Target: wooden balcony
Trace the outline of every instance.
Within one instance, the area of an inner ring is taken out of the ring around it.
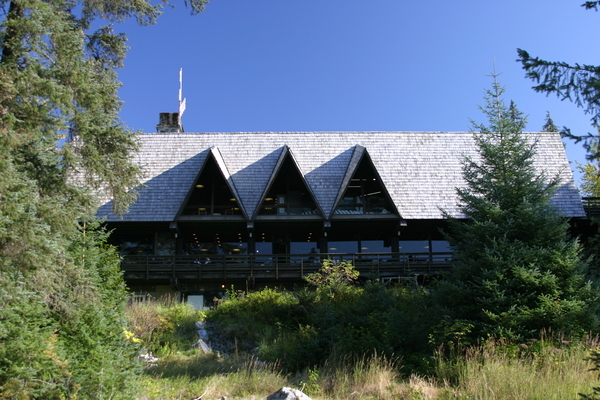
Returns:
[[[600,218],[600,197],[582,197],[582,201],[584,209],[588,218]]]
[[[424,274],[441,274],[450,272],[452,257],[452,253],[376,253],[342,254],[237,255],[186,255],[164,256],[147,255],[139,256],[125,256],[121,264],[126,280],[146,280],[169,279],[174,276],[179,279],[198,280],[245,279],[249,277],[272,280],[299,280],[303,277],[319,270],[321,259],[330,259],[334,262],[344,260],[352,263],[363,277],[370,277],[390,280]]]

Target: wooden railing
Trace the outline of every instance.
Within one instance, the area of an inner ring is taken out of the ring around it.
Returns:
[[[585,211],[588,218],[597,217],[595,218],[600,217],[600,197],[583,197],[582,200],[583,206]]]
[[[207,256],[193,255],[157,256],[153,255],[125,256],[121,264],[127,280],[148,280],[176,278],[181,279],[244,279],[249,277],[279,280],[284,279],[300,279],[304,276],[319,270],[323,259],[329,259],[335,262],[344,261],[351,262],[362,275],[367,277],[396,278],[413,276],[419,274],[438,274],[450,271],[452,258],[452,253],[362,253],[358,254],[332,254],[224,255],[211,255]]]

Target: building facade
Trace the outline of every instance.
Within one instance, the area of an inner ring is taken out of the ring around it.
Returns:
[[[301,276],[316,270],[321,258],[352,261],[366,275],[372,274],[388,279],[402,279],[419,274],[436,273],[448,267],[452,255],[442,233],[446,225],[444,213],[461,219],[456,189],[463,186],[462,161],[465,157],[478,158],[472,132],[321,132],[185,133],[169,125],[180,118],[162,116],[157,133],[139,135],[141,149],[135,161],[146,171],[138,199],[123,216],[113,215],[111,202],[105,198],[97,213],[113,231],[112,239],[124,256],[125,277],[133,290],[158,294],[173,291],[207,298],[232,285],[241,290],[301,281]],[[530,140],[538,140],[535,166],[549,176],[560,176],[561,184],[552,202],[564,216],[573,220],[584,219],[585,215],[560,136],[556,133],[529,133]]]

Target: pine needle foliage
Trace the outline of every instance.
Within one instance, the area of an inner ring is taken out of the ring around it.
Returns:
[[[92,220],[95,199],[90,195],[91,189],[102,188],[113,198],[115,212],[123,213],[134,199],[141,172],[131,159],[137,149],[136,134],[118,120],[121,105],[116,69],[122,67],[127,48],[125,34],[113,32],[113,23],[132,18],[142,25],[154,24],[166,1],[155,4],[149,0],[0,0],[0,398],[93,399],[132,398],[129,384],[135,369],[134,352],[123,333],[125,288],[119,267],[120,261],[115,249],[106,245],[106,234]],[[187,0],[193,14],[202,11],[207,0]]]
[[[527,77],[536,84],[532,87],[536,92],[544,93],[548,95],[555,95],[562,100],[569,100],[582,109],[591,116],[592,125],[598,127],[600,123],[600,66],[587,64],[569,63],[562,61],[550,61],[531,56],[528,52],[522,49],[517,49],[518,55],[517,62],[521,63]],[[582,142],[588,153],[587,158],[591,160],[600,160],[600,153],[598,147],[594,146],[598,139],[597,132],[589,133],[585,135],[571,133],[567,127],[563,127],[561,133],[577,142]],[[587,10],[598,10],[599,1],[587,1],[580,5]]]
[[[580,185],[580,189],[583,195],[596,197],[600,197],[600,160],[588,160],[585,165],[579,165],[578,167],[582,175],[582,181]],[[597,138],[590,142],[590,148],[595,152],[600,151],[600,138]]]
[[[547,110],[545,121],[541,131],[544,132],[554,132],[552,133],[560,132],[559,128],[556,125],[551,117],[550,113]]]
[[[586,263],[582,260],[581,247],[577,241],[568,236],[568,223],[551,204],[551,196],[561,182],[538,171],[533,163],[538,143],[534,136],[522,134],[526,120],[512,101],[507,107],[502,97],[504,90],[494,78],[494,83],[491,90],[486,91],[486,105],[480,108],[489,120],[487,124],[473,123],[474,138],[480,157],[465,158],[463,162],[463,176],[467,186],[457,189],[461,210],[467,219],[461,220],[450,219],[448,238],[455,251],[454,275],[446,282],[442,283],[437,294],[438,300],[446,309],[452,320],[465,328],[465,332],[450,332],[446,327],[446,338],[463,337],[469,340],[494,336],[515,340],[533,337],[545,327],[575,335],[597,327],[595,310],[599,292],[585,279]]]

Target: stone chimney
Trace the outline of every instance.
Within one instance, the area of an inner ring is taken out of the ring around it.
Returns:
[[[179,133],[184,132],[179,116],[179,113],[159,113],[159,123],[156,127],[158,133]]]

